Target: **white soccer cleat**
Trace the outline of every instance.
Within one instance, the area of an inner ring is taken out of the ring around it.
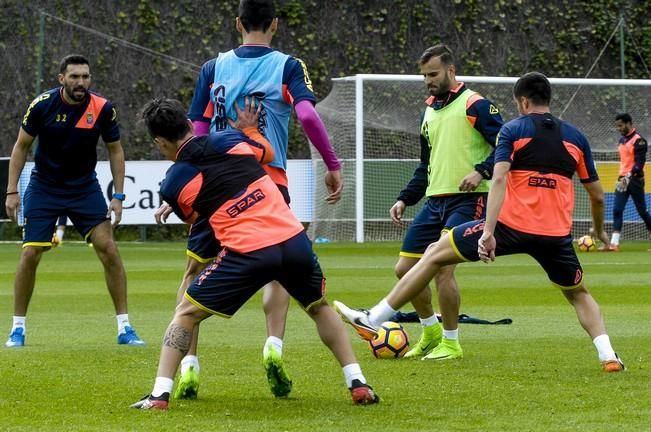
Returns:
[[[356,330],[360,337],[365,340],[369,341],[376,337],[378,327],[372,325],[369,319],[369,311],[364,309],[356,309],[347,307],[346,305],[338,301],[334,301],[333,303],[336,310],[345,322],[349,323]]]

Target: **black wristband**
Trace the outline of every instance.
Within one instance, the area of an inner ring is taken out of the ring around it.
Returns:
[[[11,195],[18,194],[18,191],[14,191],[16,192],[6,192],[6,195]]]

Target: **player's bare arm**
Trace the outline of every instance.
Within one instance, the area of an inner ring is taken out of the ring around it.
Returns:
[[[6,213],[13,221],[17,221],[17,216],[20,204],[20,199],[18,191],[18,180],[23,169],[32,144],[35,138],[30,135],[21,128],[11,154],[8,176],[6,202],[5,201]]]
[[[605,232],[603,223],[604,219],[604,192],[600,180],[588,183],[581,183],[589,195],[591,206],[591,210],[593,221],[593,226],[594,234],[606,245],[610,244],[609,235]]]
[[[493,234],[495,230],[496,223],[505,197],[507,175],[511,165],[510,162],[499,162],[495,164],[493,175],[493,181],[488,196],[486,214],[486,220],[484,230],[478,244],[478,253],[481,260],[485,262],[494,261],[495,257],[496,242]]]
[[[120,140],[105,144],[107,145],[109,161],[112,175],[115,193],[124,193],[125,160],[124,152]],[[111,212],[113,215],[113,226],[116,226],[120,223],[122,214],[122,201],[113,197],[109,205],[107,217],[111,218]]]

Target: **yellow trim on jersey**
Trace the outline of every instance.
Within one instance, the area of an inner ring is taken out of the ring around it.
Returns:
[[[233,316],[221,313],[208,308],[207,308],[196,301],[196,300],[189,296],[189,295],[186,290],[184,294],[184,298],[201,310],[202,310],[213,315],[215,315],[228,319],[229,319]]]
[[[421,253],[412,253],[400,251],[399,256],[411,258],[419,258],[419,259],[425,254]]]
[[[28,243],[23,243],[22,247],[24,248],[27,247],[39,247],[50,248],[54,245],[53,244],[52,242],[26,242]]]
[[[551,282],[553,286],[554,286],[564,291],[566,291],[578,288],[582,286],[583,282],[583,277],[582,275],[581,281],[577,284],[570,286],[564,286]]]
[[[47,100],[50,96],[50,94],[46,92],[40,95],[33,100],[28,107],[26,112],[23,118],[22,125],[26,126],[30,115],[32,110],[36,104],[44,100]]]
[[[466,262],[471,261],[461,254],[456,244],[455,245],[454,237],[452,234],[454,228],[449,231],[449,235],[447,237],[449,240],[451,246],[456,255],[461,259]]]
[[[186,249],[186,255],[199,262],[200,263],[205,264],[214,260],[216,257],[207,258],[203,258],[199,256],[191,251]]]

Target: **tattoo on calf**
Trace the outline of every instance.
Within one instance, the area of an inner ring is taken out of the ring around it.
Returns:
[[[185,328],[172,323],[168,328],[164,337],[163,345],[181,351],[185,355],[189,350],[191,342],[192,335],[192,331],[190,331]]]

